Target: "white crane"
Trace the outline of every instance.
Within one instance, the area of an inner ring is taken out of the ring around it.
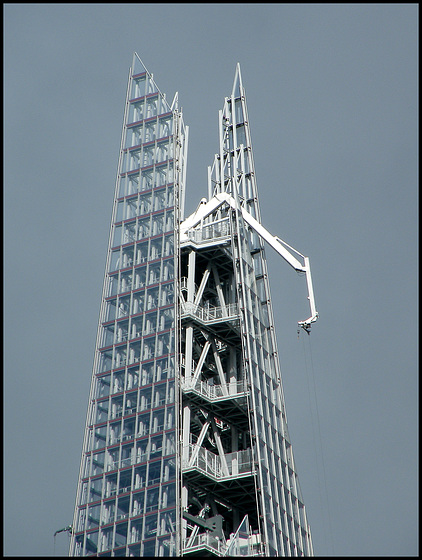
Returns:
[[[225,203],[234,210],[240,210],[243,218],[256,233],[265,241],[293,268],[298,272],[304,272],[307,280],[308,298],[310,306],[311,314],[309,318],[303,321],[298,321],[298,327],[303,329],[310,335],[311,325],[318,319],[315,302],[311,274],[309,258],[303,255],[276,236],[274,236],[261,224],[244,208],[236,203],[236,200],[228,193],[222,192],[217,194],[206,203],[206,199],[202,199],[196,211],[184,220],[180,226],[180,238],[182,242],[188,240],[188,231],[196,226],[205,218],[214,212]],[[292,253],[303,259],[303,264]]]

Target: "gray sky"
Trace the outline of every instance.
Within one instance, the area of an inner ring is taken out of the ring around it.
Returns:
[[[52,556],[54,532],[72,522],[118,158],[127,79],[133,51],[138,53],[168,99],[178,92],[186,123],[190,126],[187,186],[187,212],[191,212],[207,191],[207,169],[218,146],[217,115],[232,87],[236,63],[240,62],[247,99],[262,217],[265,227],[310,258],[319,318],[310,337],[297,338],[296,321],[308,317],[305,281],[267,248],[289,428],[316,555],[367,556],[410,556],[418,554],[417,452],[418,286],[418,143],[418,4],[150,4],[6,4],[4,8],[4,181],[4,303],[4,466],[4,555]],[[56,555],[67,555],[68,537],[65,532],[56,537]]]

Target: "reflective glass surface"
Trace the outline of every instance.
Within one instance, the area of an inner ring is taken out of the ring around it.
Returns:
[[[166,556],[175,554],[176,497],[175,328],[175,216],[178,212],[174,169],[175,121],[178,117],[171,109],[149,74],[135,54],[128,91],[122,145],[116,190],[91,392],[77,501],[73,555]]]

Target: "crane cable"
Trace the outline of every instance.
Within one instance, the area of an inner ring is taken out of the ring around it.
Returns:
[[[309,348],[311,375],[309,374],[306,356],[305,344],[303,341],[303,347],[308,393],[312,427],[314,446],[315,457],[317,468],[317,473],[321,507],[323,503],[320,469],[318,459],[317,446],[316,442],[318,441],[320,455],[322,466],[322,474],[325,498],[325,503],[328,520],[328,531],[329,547],[334,556],[331,522],[331,518],[329,506],[324,457],[322,443],[320,421],[317,396],[311,343],[310,336],[308,336]],[[312,381],[314,403],[316,418],[316,422],[314,421],[314,417],[312,404],[311,389],[310,385]],[[317,429],[317,436],[315,432],[315,425]],[[327,532],[327,527],[324,528]]]

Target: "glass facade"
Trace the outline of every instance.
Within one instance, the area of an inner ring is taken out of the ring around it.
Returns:
[[[251,387],[251,430],[255,443],[254,447],[255,461],[260,466],[257,470],[258,504],[266,554],[270,556],[312,555],[311,538],[294,463],[291,445],[288,433],[275,331],[263,240],[242,218],[242,214],[237,210],[232,226],[237,232],[233,245],[233,255],[241,316],[244,364]],[[238,66],[231,98],[227,98],[222,115],[224,126],[221,136],[222,154],[218,161],[221,170],[220,177],[225,177],[225,185],[215,180],[214,185],[232,194],[255,219],[260,220],[258,199],[245,96]]]
[[[71,555],[158,556],[174,555],[176,544],[177,461],[176,418],[177,393],[175,383],[177,334],[176,325],[175,271],[178,263],[176,225],[179,219],[179,199],[181,188],[181,174],[174,168],[183,165],[184,128],[178,111],[170,106],[141,62],[135,54],[129,81],[119,165],[91,391],[74,523]]]
[[[263,240],[243,217],[242,209],[260,223],[259,206],[245,96],[238,66],[232,91],[219,114],[219,150],[209,171],[208,196],[191,216],[183,220],[188,130],[177,107],[177,94],[170,105],[135,53],[129,79],[106,268],[70,550],[70,556],[312,556],[310,531],[298,482],[288,433]]]

